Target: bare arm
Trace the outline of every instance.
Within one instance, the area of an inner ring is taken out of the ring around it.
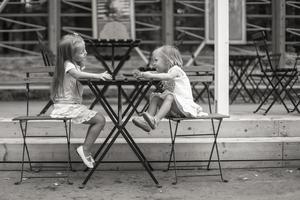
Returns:
[[[86,72],[78,71],[75,69],[70,69],[68,72],[70,75],[76,79],[85,78],[92,78],[106,80],[112,79],[111,75],[106,72],[97,74],[96,73],[92,73]]]
[[[173,72],[167,73],[161,73],[145,72],[139,72],[141,73],[137,76],[140,77],[150,79],[167,80],[172,80],[180,75],[174,71]]]

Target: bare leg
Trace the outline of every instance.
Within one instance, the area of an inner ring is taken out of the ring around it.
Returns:
[[[105,119],[103,115],[99,113],[98,113],[88,121],[84,123],[89,124],[91,125],[89,126],[85,140],[83,144],[83,148],[85,155],[88,155],[91,151],[92,146],[98,137],[105,125]]]
[[[171,108],[172,104],[174,100],[174,99],[173,95],[167,95],[164,100],[161,106],[155,116],[154,116],[158,122],[167,115]]]
[[[156,114],[158,106],[162,103],[162,101],[159,97],[155,96],[151,99],[148,110],[147,112],[152,116],[154,116]]]

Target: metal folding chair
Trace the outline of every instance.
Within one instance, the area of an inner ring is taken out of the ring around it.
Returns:
[[[196,118],[184,117],[183,118],[177,117],[168,117],[169,121],[169,125],[171,140],[171,148],[167,170],[173,169],[175,173],[175,180],[172,184],[177,184],[178,177],[182,177],[177,175],[177,170],[191,169],[190,167],[198,169],[203,169],[201,168],[205,166],[178,166],[177,164],[175,146],[176,142],[176,138],[181,137],[205,137],[212,136],[213,138],[212,148],[211,149],[209,158],[205,167],[209,171],[212,160],[213,153],[216,152],[218,167],[219,173],[215,174],[190,175],[183,175],[183,177],[191,176],[220,176],[222,182],[228,182],[223,177],[220,158],[217,141],[221,125],[224,118],[228,118],[229,116],[224,115],[216,113],[212,113],[211,103],[210,99],[209,84],[213,81],[213,77],[209,75],[205,75],[196,73],[193,75],[189,74],[189,78],[191,83],[196,82],[201,82],[206,85],[205,89],[208,95],[208,99],[210,115]],[[200,134],[184,134],[178,133],[178,127],[181,122],[187,120],[194,120],[197,119],[210,120],[212,128],[212,133]],[[195,67],[185,67],[190,68],[190,72],[195,72]],[[172,127],[172,122],[175,122],[175,129],[173,125]],[[200,160],[197,160],[197,162],[204,162]],[[198,69],[199,71],[199,66]]]
[[[251,36],[253,40],[255,46],[259,65],[262,73],[255,75],[264,79],[267,88],[269,87],[270,89],[263,98],[259,106],[254,112],[255,113],[261,109],[266,111],[263,114],[267,114],[276,101],[278,101],[286,108],[287,112],[291,112],[295,108],[296,105],[291,94],[292,84],[294,79],[296,78],[297,72],[296,68],[280,68],[279,63],[281,55],[279,54],[270,54],[268,48],[266,41],[266,35],[264,31],[261,31]],[[287,99],[290,101],[294,107],[294,108],[290,109],[287,105],[285,101]],[[267,102],[271,100],[271,102],[266,109],[262,108],[264,104],[269,103]]]
[[[27,98],[26,111],[26,115],[16,117],[12,120],[19,122],[23,140],[21,173],[20,180],[14,184],[20,184],[26,178],[67,178],[68,184],[73,184],[69,180],[69,173],[66,175],[61,174],[46,176],[36,176],[38,175],[30,176],[25,176],[24,173],[25,172],[24,165],[26,163],[25,158],[25,154],[27,155],[29,167],[31,172],[38,172],[42,168],[54,168],[58,169],[63,167],[55,166],[33,166],[33,163],[48,163],[46,164],[53,163],[57,164],[63,163],[67,163],[67,166],[62,168],[69,170],[67,171],[72,171],[71,161],[70,146],[71,122],[71,118],[53,118],[49,116],[40,116],[40,114],[36,115],[29,115],[29,101],[30,95],[29,84],[45,84],[50,85],[52,79],[49,74],[53,73],[53,68],[46,68],[42,67],[38,68],[26,69],[25,74],[26,72],[26,77],[22,81],[26,86],[27,89],[26,94]],[[30,154],[28,145],[27,140],[30,138],[52,138],[50,139],[59,138],[66,138],[67,156],[68,157],[67,161],[32,161]],[[40,134],[33,134],[28,131],[28,129],[30,122],[53,121],[59,121],[63,123],[63,127],[65,131],[65,134],[48,134],[44,135]],[[31,77],[28,75],[33,73],[40,75],[36,77]],[[44,74],[44,76],[41,75]]]

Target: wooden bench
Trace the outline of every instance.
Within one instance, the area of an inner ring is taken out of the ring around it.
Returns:
[[[174,169],[175,175],[175,180],[172,184],[177,184],[177,180],[179,176],[177,174],[177,169],[190,169],[190,167],[196,167],[194,166],[177,166],[176,160],[175,149],[175,143],[177,137],[207,137],[212,136],[213,138],[212,148],[211,149],[210,154],[206,168],[208,171],[210,168],[210,164],[212,160],[212,156],[215,149],[216,151],[217,160],[219,172],[218,174],[201,175],[204,176],[219,176],[223,182],[228,182],[223,177],[218,147],[217,140],[222,122],[224,118],[228,118],[229,116],[216,113],[212,113],[209,86],[213,79],[212,70],[211,66],[195,66],[191,67],[187,67],[183,69],[187,74],[190,80],[191,84],[196,83],[202,83],[208,95],[209,111],[209,115],[195,118],[189,117],[177,118],[179,117],[168,117],[169,122],[169,126],[171,141],[171,149],[168,164],[167,170]],[[180,122],[188,120],[200,120],[210,120],[212,128],[212,133],[202,134],[184,134],[178,133],[178,127]],[[175,123],[175,127],[172,126],[172,122]],[[171,167],[171,162],[173,164]],[[198,168],[200,166],[195,166]]]

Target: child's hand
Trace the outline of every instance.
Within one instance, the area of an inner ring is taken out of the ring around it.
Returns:
[[[99,74],[98,78],[102,80],[111,80],[112,78],[112,76],[106,71],[103,73]]]
[[[140,78],[141,71],[137,70],[133,70],[132,73],[134,78],[135,77],[136,78]]]

